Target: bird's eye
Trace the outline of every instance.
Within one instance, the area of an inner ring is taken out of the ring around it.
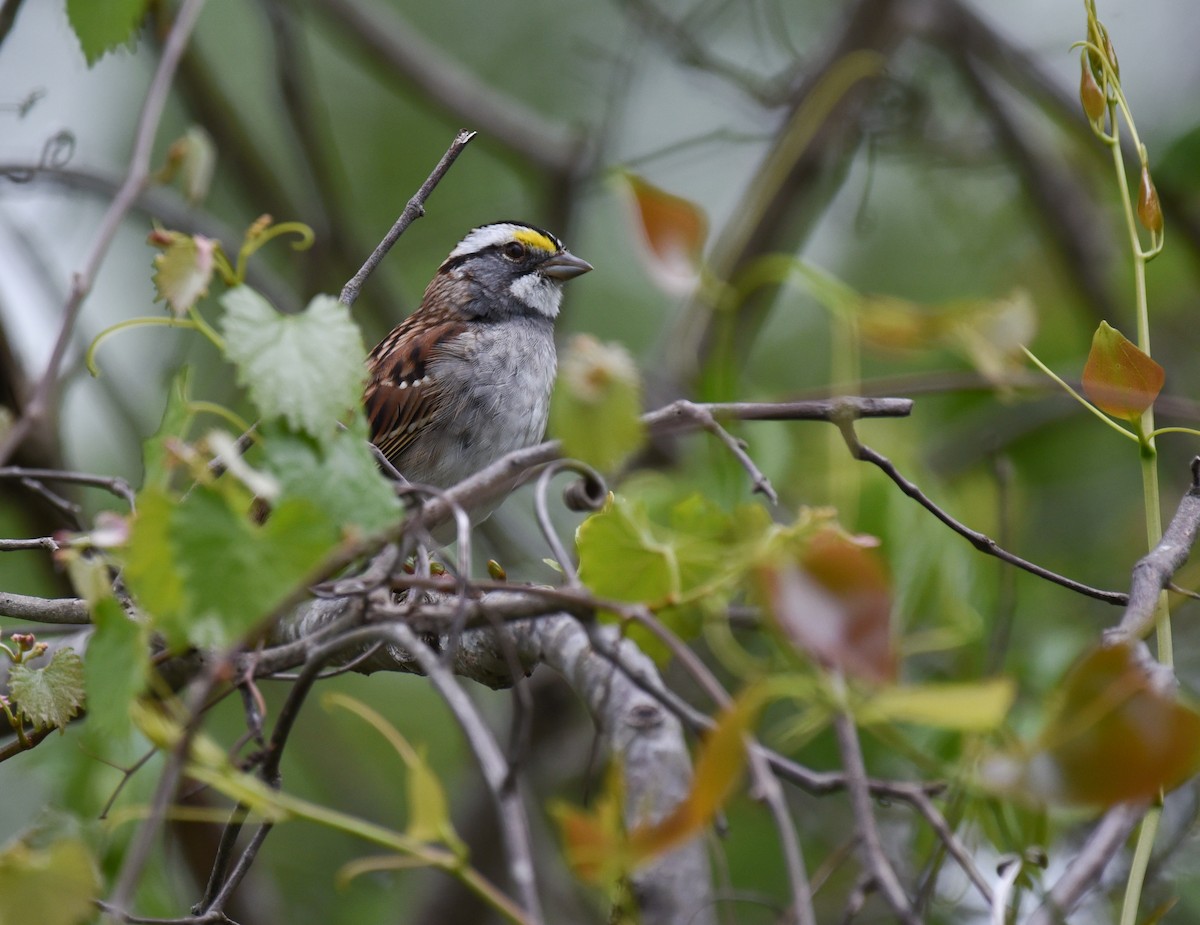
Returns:
[[[518,242],[513,241],[506,244],[503,249],[503,253],[505,257],[513,261],[518,261],[524,258],[526,254],[526,250],[524,245]]]

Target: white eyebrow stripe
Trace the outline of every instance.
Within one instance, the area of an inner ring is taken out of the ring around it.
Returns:
[[[502,244],[514,239],[518,231],[526,230],[527,226],[510,223],[500,223],[483,226],[474,229],[456,246],[447,259],[463,256],[468,254],[477,253],[489,247]],[[547,235],[553,244],[555,239]]]

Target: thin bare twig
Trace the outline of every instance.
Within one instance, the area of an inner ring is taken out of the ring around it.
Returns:
[[[935,503],[914,483],[905,477],[888,458],[863,444],[855,432],[852,419],[836,421],[852,457],[873,464],[886,474],[906,495],[913,499],[956,533],[968,540],[976,549],[1051,582],[1086,596],[1112,604],[1125,605],[1129,597],[1124,593],[1093,588],[1060,575],[1003,549],[991,538],[964,525]]]
[[[847,786],[865,869],[881,892],[897,918],[906,925],[919,925],[919,921],[906,894],[884,852],[874,817],[862,753],[853,719],[847,710],[839,710],[834,717],[833,722],[847,781]],[[845,688],[840,676],[835,674],[831,677]]]
[[[125,478],[104,476],[90,473],[51,469],[31,468],[16,466],[2,466],[0,470],[0,480],[9,479],[47,481],[57,481],[101,488],[127,502],[133,508],[135,500],[135,492]]]
[[[125,179],[102,219],[81,270],[74,274],[69,294],[63,309],[57,336],[46,365],[17,421],[0,441],[0,464],[5,463],[46,412],[82,306],[121,223],[150,178],[150,161],[154,141],[177,65],[205,0],[185,0],[179,8],[142,106]]]
[[[86,601],[76,598],[47,599],[8,592],[0,591],[0,616],[49,624],[85,625],[91,622],[90,615]]]
[[[396,222],[351,280],[346,283],[340,295],[340,301],[350,307],[357,298],[364,282],[411,223],[425,214],[424,203],[465,147],[477,134],[473,131],[461,129],[443,156],[419,189],[408,202]]]
[[[10,539],[0,539],[0,552],[22,551],[39,549],[54,552],[60,550],[60,545],[51,537],[38,537],[34,538]]]

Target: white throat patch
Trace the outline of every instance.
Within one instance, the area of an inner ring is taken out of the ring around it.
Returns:
[[[560,284],[536,272],[531,272],[514,280],[510,286],[510,293],[518,300],[536,312],[550,319],[556,318],[559,312],[563,296]]]

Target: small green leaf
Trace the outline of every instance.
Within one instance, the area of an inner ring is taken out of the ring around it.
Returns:
[[[9,672],[9,690],[19,709],[19,714],[31,723],[35,729],[62,728],[82,709],[85,695],[84,682],[84,662],[77,653],[71,648],[59,648],[44,667],[32,668],[27,664],[14,665]]]
[[[134,700],[144,689],[149,666],[148,632],[144,626],[127,616],[114,597],[105,597],[91,608],[96,631],[89,642],[85,656],[88,715],[87,726],[95,741],[124,741],[132,730],[130,709]]]
[[[358,415],[347,429],[337,434],[323,445],[316,440],[275,425],[264,427],[263,432],[267,467],[282,486],[281,500],[303,498],[314,504],[333,522],[345,528],[355,527],[368,534],[396,525],[402,516],[403,508],[390,482],[382,475],[369,447],[366,426],[362,416]]]
[[[215,240],[198,235],[189,236],[179,232],[158,232],[152,237],[154,242],[165,242],[163,252],[153,257],[154,271],[152,279],[156,293],[155,300],[165,300],[175,318],[184,316],[193,305],[207,294],[214,268]]]
[[[1015,698],[1016,691],[1011,679],[994,678],[975,682],[951,683],[932,683],[883,688],[873,693],[869,699],[854,709],[855,719],[862,724],[903,722],[967,732],[986,732],[997,728],[1004,720]]]
[[[194,416],[188,407],[190,399],[188,392],[190,369],[185,366],[174,377],[168,389],[166,406],[158,429],[143,445],[144,489],[165,489],[169,486],[171,472],[170,455],[166,447],[168,439],[184,439]]]
[[[576,538],[580,559],[580,579],[595,595],[625,601],[656,602],[679,590],[677,563],[670,545],[656,539],[643,505],[610,496],[604,508],[586,519],[577,530]]]
[[[259,411],[267,418],[283,418],[295,429],[301,430],[326,443],[337,433],[336,423],[345,417],[347,411],[359,405],[365,374],[365,351],[359,330],[350,317],[347,308],[331,296],[316,296],[301,314],[286,316],[279,313],[259,294],[244,285],[226,292],[220,300],[226,311],[221,323],[228,357],[237,367],[239,383],[246,387]]]
[[[579,459],[604,471],[616,470],[644,442],[644,427],[641,420],[641,393],[640,378],[629,354],[619,345],[603,344],[588,335],[579,335],[572,339],[564,357],[551,408],[551,433],[563,442],[563,455]]]
[[[67,0],[66,6],[70,24],[78,39],[88,65],[92,65],[107,52],[123,45],[132,46],[137,31],[151,0]]]
[[[167,156],[167,164],[162,173],[162,180],[167,181],[179,175],[184,196],[190,204],[198,204],[205,199],[210,188],[216,164],[216,146],[208,132],[200,126],[194,125],[189,127],[183,136],[171,144]]]
[[[36,923],[40,925],[80,925],[96,915],[93,902],[102,886],[95,863],[83,842],[74,838],[61,838],[44,847],[35,847],[22,840],[11,842],[0,852],[0,923],[15,925],[19,923]]]
[[[1118,331],[1102,321],[1095,333],[1082,378],[1083,391],[1094,405],[1111,416],[1135,421],[1154,403],[1165,381],[1165,372],[1161,366]]]
[[[440,781],[429,765],[423,748],[414,748],[400,732],[379,713],[359,700],[333,691],[323,696],[322,703],[326,708],[337,706],[348,710],[363,719],[385,738],[405,764],[408,772],[407,785],[408,818],[406,832],[411,838],[421,842],[444,844],[459,856],[466,857],[467,848],[454,830],[445,793]]]

